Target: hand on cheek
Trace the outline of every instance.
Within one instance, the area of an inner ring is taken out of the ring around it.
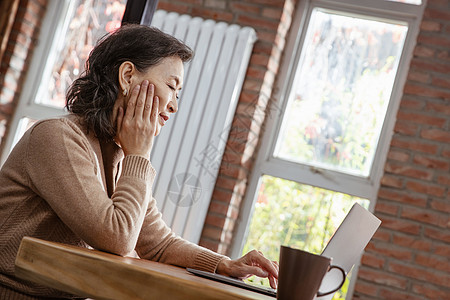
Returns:
[[[154,92],[154,86],[145,79],[141,85],[135,86],[131,92],[131,96],[126,105],[126,111],[119,107],[117,122],[117,131],[116,138],[126,155],[138,155],[149,158],[153,144],[153,140],[157,130],[159,99]]]

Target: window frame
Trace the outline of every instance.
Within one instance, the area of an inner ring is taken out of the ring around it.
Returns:
[[[65,0],[61,1],[55,0],[50,0],[48,4],[46,13],[43,20],[39,35],[38,43],[35,49],[31,60],[30,67],[25,78],[22,91],[14,114],[10,124],[8,134],[5,140],[5,146],[3,149],[0,161],[0,166],[4,163],[19,137],[17,135],[18,129],[22,128],[20,121],[25,117],[36,120],[64,115],[64,110],[54,107],[46,106],[35,102],[35,97],[38,96],[39,87],[43,77],[49,67],[47,63],[54,50],[55,45],[53,42],[56,37],[61,36],[65,27],[67,26],[65,17],[70,6],[70,0]]]
[[[369,210],[374,211],[377,195],[395,124],[396,117],[406,80],[426,2],[423,0],[421,5],[410,4],[380,0],[299,0],[296,7],[289,35],[286,41],[286,47],[284,51],[284,61],[280,67],[274,87],[269,109],[266,118],[266,124],[254,166],[252,170],[237,222],[231,250],[231,257],[239,257],[247,239],[248,231],[262,176],[269,175],[347,194],[370,200]],[[296,68],[300,60],[301,53],[312,11],[316,7],[358,16],[366,16],[372,19],[385,21],[391,19],[407,24],[408,28],[394,84],[369,175],[365,177],[358,176],[287,161],[273,156],[278,136],[294,79]],[[351,280],[347,298],[353,294],[355,280]],[[357,272],[357,264],[353,272]]]

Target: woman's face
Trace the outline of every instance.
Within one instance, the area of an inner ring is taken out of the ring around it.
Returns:
[[[155,136],[159,134],[162,126],[169,120],[171,114],[177,112],[178,108],[178,96],[182,87],[183,82],[184,68],[182,60],[178,57],[168,57],[163,59],[160,63],[155,66],[151,67],[145,72],[136,72],[136,80],[133,80],[134,85],[141,84],[143,80],[148,80],[150,84],[153,84],[155,88],[155,95],[159,97],[159,106],[158,110],[159,116],[156,126]]]

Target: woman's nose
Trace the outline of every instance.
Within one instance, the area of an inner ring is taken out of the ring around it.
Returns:
[[[168,111],[171,113],[176,113],[178,110],[178,105],[176,100],[173,100],[168,102]]]

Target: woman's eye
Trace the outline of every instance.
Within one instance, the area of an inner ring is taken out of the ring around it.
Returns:
[[[168,84],[167,86],[171,89],[171,90],[176,91],[176,88],[173,86]],[[179,96],[177,92],[176,97],[176,99],[179,100]]]

